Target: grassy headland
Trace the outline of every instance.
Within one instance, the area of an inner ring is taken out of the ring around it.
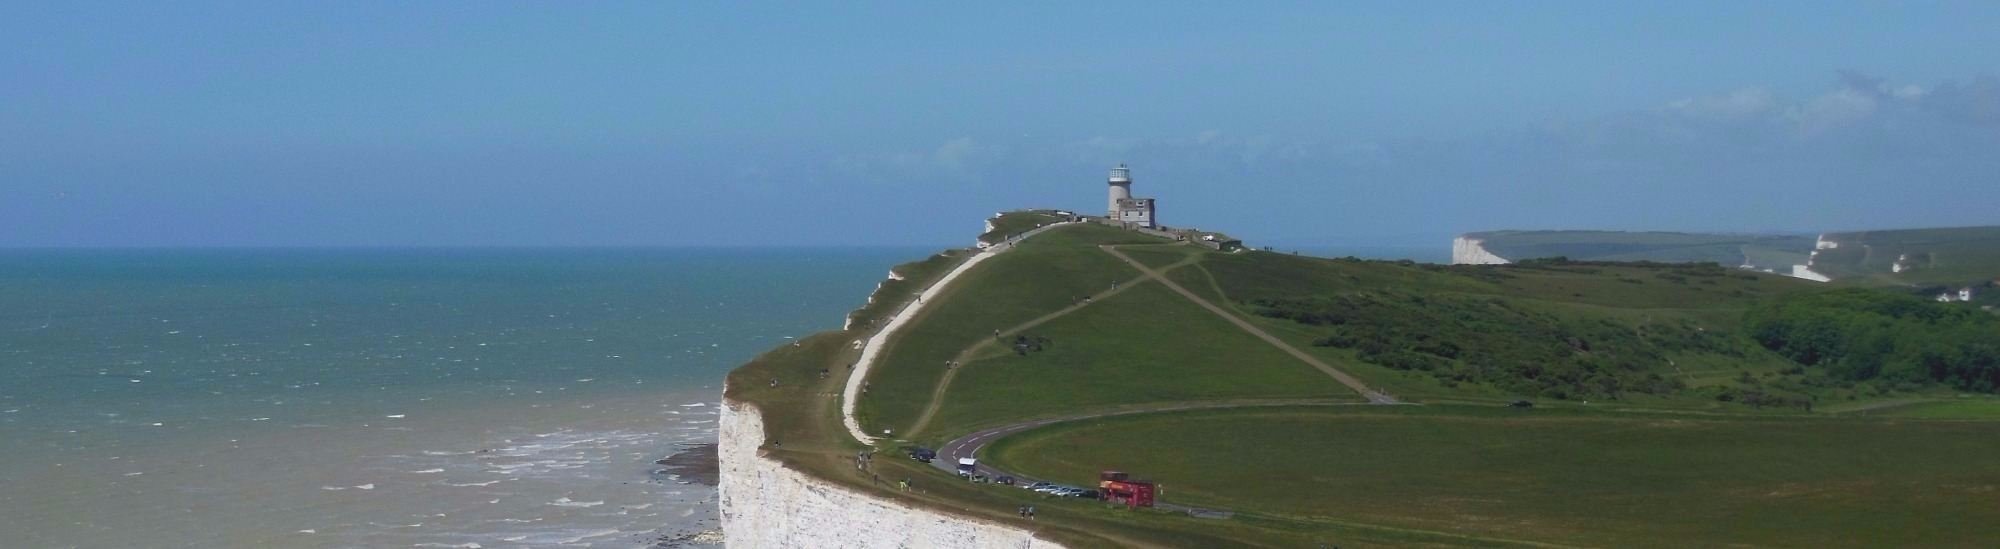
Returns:
[[[878,459],[876,475],[917,480],[920,491],[902,494],[853,469],[854,443],[839,424],[839,386],[876,323],[863,321],[774,350],[731,373],[729,398],[759,406],[767,423],[768,454],[790,466],[856,489],[1007,523],[1022,503],[1040,507],[1039,533],[1078,546],[1656,545],[1666,543],[1771,545],[1964,544],[1991,537],[1992,510],[1975,504],[2000,484],[1974,457],[1992,452],[2000,413],[1991,398],[1961,398],[1948,378],[1903,377],[1890,381],[1849,376],[1839,361],[1813,363],[1763,330],[1767,319],[1829,315],[1826,285],[1702,264],[1544,261],[1502,266],[1442,266],[1395,262],[1319,259],[1260,252],[1222,253],[1104,226],[1082,224],[1050,230],[962,275],[891,341],[857,405],[865,428],[902,434],[927,421],[914,440],[888,440],[882,449],[946,441],[982,427],[1112,410],[1141,411],[1195,403],[1261,406],[1234,410],[1147,413],[1058,425],[1005,438],[983,456],[1025,473],[1084,484],[1095,470],[1120,467],[1167,482],[1164,500],[1237,510],[1230,519],[1204,519],[971,484],[905,459]],[[883,319],[966,256],[959,250],[896,268],[906,281],[885,285],[855,319]],[[1372,407],[1299,356],[1308,356],[1422,407]],[[1962,327],[1973,343],[2000,340],[2000,331],[1974,320]],[[1194,295],[1181,295],[1105,250],[1107,245]],[[1916,318],[1966,318],[1939,308],[1965,305],[1923,304]],[[1044,219],[1008,215],[994,226],[1031,228]],[[1537,403],[1529,412],[1498,406],[1523,397]],[[1931,532],[1898,534],[1930,519]]]

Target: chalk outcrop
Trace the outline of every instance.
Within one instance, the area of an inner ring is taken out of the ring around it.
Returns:
[[[1829,239],[1824,233],[1816,239],[1814,249],[1808,253],[1808,259],[1806,264],[1794,264],[1788,276],[1796,278],[1820,282],[1830,282],[1832,278],[1824,274],[1816,272],[1812,268],[1822,250],[1838,249],[1840,242]]]
[[[1452,264],[1508,264],[1512,261],[1492,253],[1483,247],[1483,240],[1462,235],[1454,239],[1453,245]]]
[[[760,413],[753,405],[725,401],[720,416],[718,458],[721,477],[718,489],[726,547],[734,548],[802,548],[825,547],[860,548],[940,547],[998,549],[1056,549],[1063,546],[1033,537],[1033,532],[1008,525],[962,517],[852,490],[783,466],[779,461],[760,455],[765,433]]]

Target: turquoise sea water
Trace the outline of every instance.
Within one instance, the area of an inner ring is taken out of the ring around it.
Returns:
[[[662,476],[651,463],[685,443],[712,440],[719,383],[725,371],[789,337],[837,327],[894,263],[923,255],[924,250],[605,250],[184,250],[0,251],[0,481],[0,530],[27,546],[500,546],[510,544],[632,546],[714,523],[713,489]]]

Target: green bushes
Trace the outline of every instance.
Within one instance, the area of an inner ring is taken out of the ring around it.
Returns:
[[[1553,398],[1611,399],[1627,393],[1671,394],[1685,387],[1681,381],[1662,377],[1653,370],[1668,366],[1667,353],[1680,351],[1739,352],[1728,338],[1712,334],[1689,325],[1664,323],[1635,327],[1604,319],[1554,314],[1523,308],[1501,298],[1447,294],[1425,294],[1386,292],[1347,293],[1300,298],[1254,300],[1250,304],[1257,314],[1325,328],[1327,334],[1313,341],[1315,345],[1353,350],[1360,360],[1393,369],[1428,373],[1448,385],[1465,382],[1489,384],[1515,393]]]
[[[1746,311],[1744,327],[1756,342],[1802,365],[1819,368],[1831,377],[1857,381],[1880,378],[1892,382],[1940,382],[1961,390],[1984,392],[2000,391],[2000,319],[1972,308],[1933,302],[1911,296],[1872,290],[1846,290],[1787,297]]]

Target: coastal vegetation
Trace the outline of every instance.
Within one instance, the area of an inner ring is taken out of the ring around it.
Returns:
[[[1761,345],[1841,383],[1876,382],[1899,385],[1941,383],[1960,390],[1985,393],[2000,391],[2000,318],[1976,309],[1890,292],[1852,289],[1794,296],[1751,309],[1746,318],[1746,328]]]

